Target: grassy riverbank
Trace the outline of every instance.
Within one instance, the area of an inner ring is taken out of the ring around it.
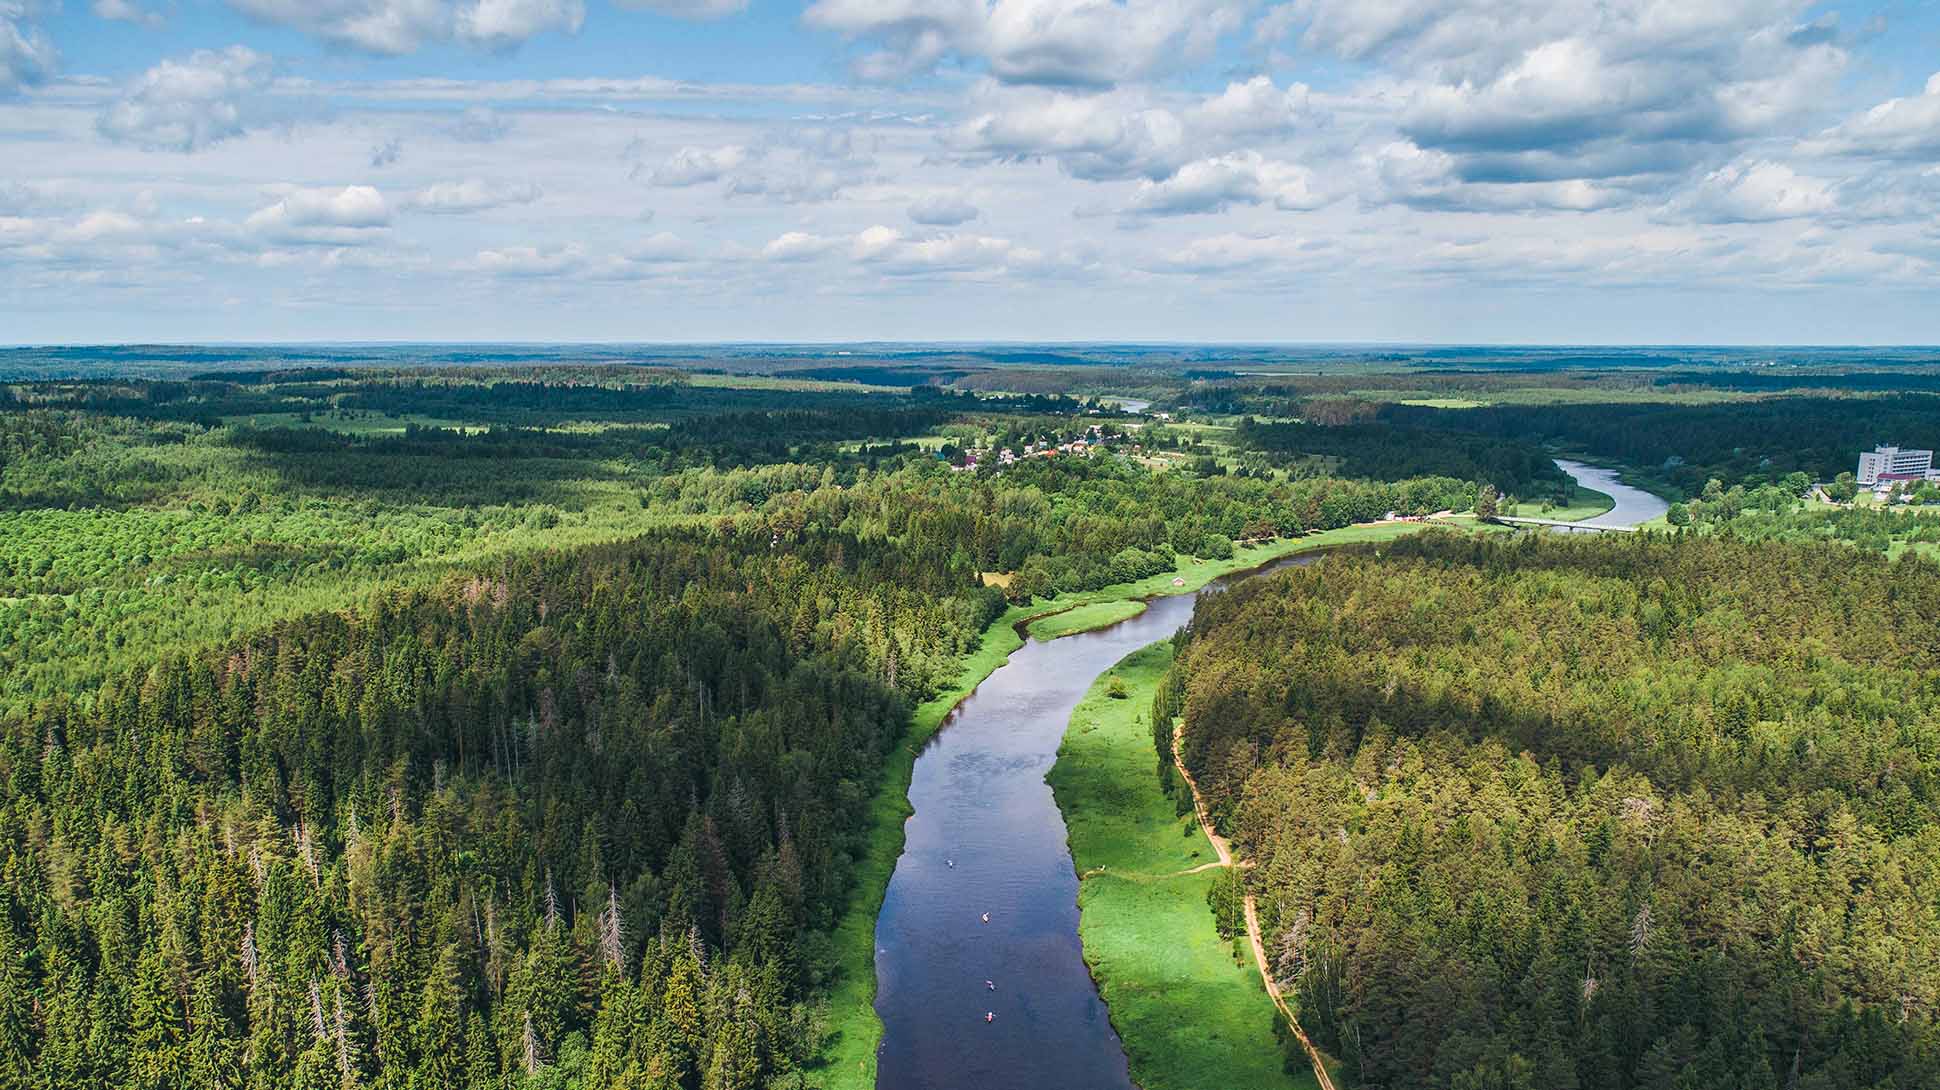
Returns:
[[[1276,1028],[1277,1014],[1252,965],[1234,960],[1232,944],[1219,939],[1206,897],[1217,870],[1195,870],[1216,860],[1191,815],[1179,817],[1173,802],[1159,788],[1149,715],[1152,692],[1172,660],[1171,644],[1163,641],[1134,653],[1098,680],[1073,714],[1056,764],[1048,777],[1067,825],[1075,865],[1081,876],[1079,897],[1083,951],[1128,1054],[1133,1080],[1145,1090],[1185,1090],[1216,1086],[1303,1089],[1316,1085],[1307,1069],[1289,1074]],[[1123,681],[1127,697],[1115,700],[1107,692],[1113,676]]]
[[[1525,502],[1504,509],[1501,514],[1511,517],[1544,518],[1560,521],[1582,521],[1598,517],[1614,509],[1616,500],[1607,493],[1575,485],[1569,504],[1553,507],[1545,511],[1542,504]]]
[[[1030,636],[1042,642],[1115,624],[1142,614],[1147,606],[1140,600],[1121,600],[1086,605],[1031,621],[1027,627]]]
[[[1231,560],[1189,561],[1173,572],[1110,587],[1012,607],[987,629],[977,650],[965,659],[956,686],[916,709],[910,732],[887,763],[871,805],[868,839],[857,863],[855,884],[847,907],[831,937],[839,970],[829,994],[827,1029],[833,1041],[816,1076],[828,1090],[874,1090],[882,1024],[875,1012],[874,937],[877,913],[904,843],[904,825],[912,810],[906,798],[917,752],[941,726],[948,714],[1023,643],[1015,626],[1049,614],[1129,602],[1149,597],[1196,592],[1218,577],[1265,564],[1282,557],[1321,548],[1390,540],[1423,530],[1420,523],[1389,523],[1351,527],[1239,549]],[[1149,704],[1149,696],[1131,702]]]

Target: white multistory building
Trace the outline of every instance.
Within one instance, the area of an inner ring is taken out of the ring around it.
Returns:
[[[1880,445],[1875,451],[1860,453],[1856,479],[1860,486],[1873,486],[1883,477],[1902,480],[1940,479],[1940,473],[1933,468],[1933,452],[1929,450],[1916,450]]]

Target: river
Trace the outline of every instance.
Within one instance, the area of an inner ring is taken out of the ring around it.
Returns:
[[[916,760],[908,796],[915,810],[876,925],[877,1010],[885,1026],[876,1085],[884,1090],[1132,1090],[1125,1055],[1081,955],[1076,880],[1064,824],[1046,780],[1072,712],[1095,678],[1133,651],[1171,635],[1191,618],[1195,594],[1154,598],[1140,617],[1047,643],[1031,639],[957,708]],[[1310,563],[1323,554],[1316,551],[1281,560],[1259,571]],[[1215,583],[1202,594],[1259,572],[1246,572]]]
[[[1579,486],[1605,493],[1616,501],[1611,511],[1579,523],[1582,528],[1630,528],[1664,515],[1669,507],[1668,502],[1655,495],[1625,484],[1619,479],[1617,471],[1564,459],[1556,459],[1555,464],[1576,481]]]

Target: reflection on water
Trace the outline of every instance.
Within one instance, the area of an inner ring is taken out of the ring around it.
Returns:
[[[877,1009],[885,1025],[877,1085],[885,1090],[948,1088],[992,1090],[1131,1090],[1125,1056],[1080,954],[1076,883],[1062,819],[1045,779],[1073,709],[1095,678],[1132,651],[1169,636],[1190,619],[1193,595],[1154,598],[1143,615],[1107,628],[1048,642],[1030,641],[980,685],[917,758],[909,794],[915,810],[877,925]],[[1311,563],[1319,554],[1307,554],[1273,566]]]

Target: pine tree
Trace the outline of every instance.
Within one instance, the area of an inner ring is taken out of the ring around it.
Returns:
[[[12,926],[5,918],[6,905],[0,900],[0,1090],[15,1090],[33,1085],[33,1063],[38,1030],[35,1026],[33,984]]]
[[[196,981],[191,1002],[188,1053],[189,1084],[199,1090],[233,1090],[241,1085],[241,1070],[238,1063],[240,1051],[232,1026],[222,1011],[213,978],[205,976]]]
[[[487,1023],[479,1013],[475,1011],[468,1016],[466,1024],[464,1082],[465,1090],[500,1090],[504,1085],[496,1049],[492,1041]]]
[[[174,1090],[184,1084],[187,1068],[184,1040],[185,1017],[169,970],[159,950],[152,946],[140,958],[133,984],[130,1014],[130,1083],[139,1090]]]
[[[466,1040],[462,993],[459,986],[459,959],[456,947],[446,945],[426,978],[415,1027],[417,1062],[411,1081],[412,1090],[463,1090],[465,1081]]]
[[[661,1075],[668,1083],[691,1087],[695,1085],[696,1069],[706,1037],[701,1005],[705,982],[703,971],[694,949],[696,942],[681,943],[674,954],[656,1023],[656,1048]]]

